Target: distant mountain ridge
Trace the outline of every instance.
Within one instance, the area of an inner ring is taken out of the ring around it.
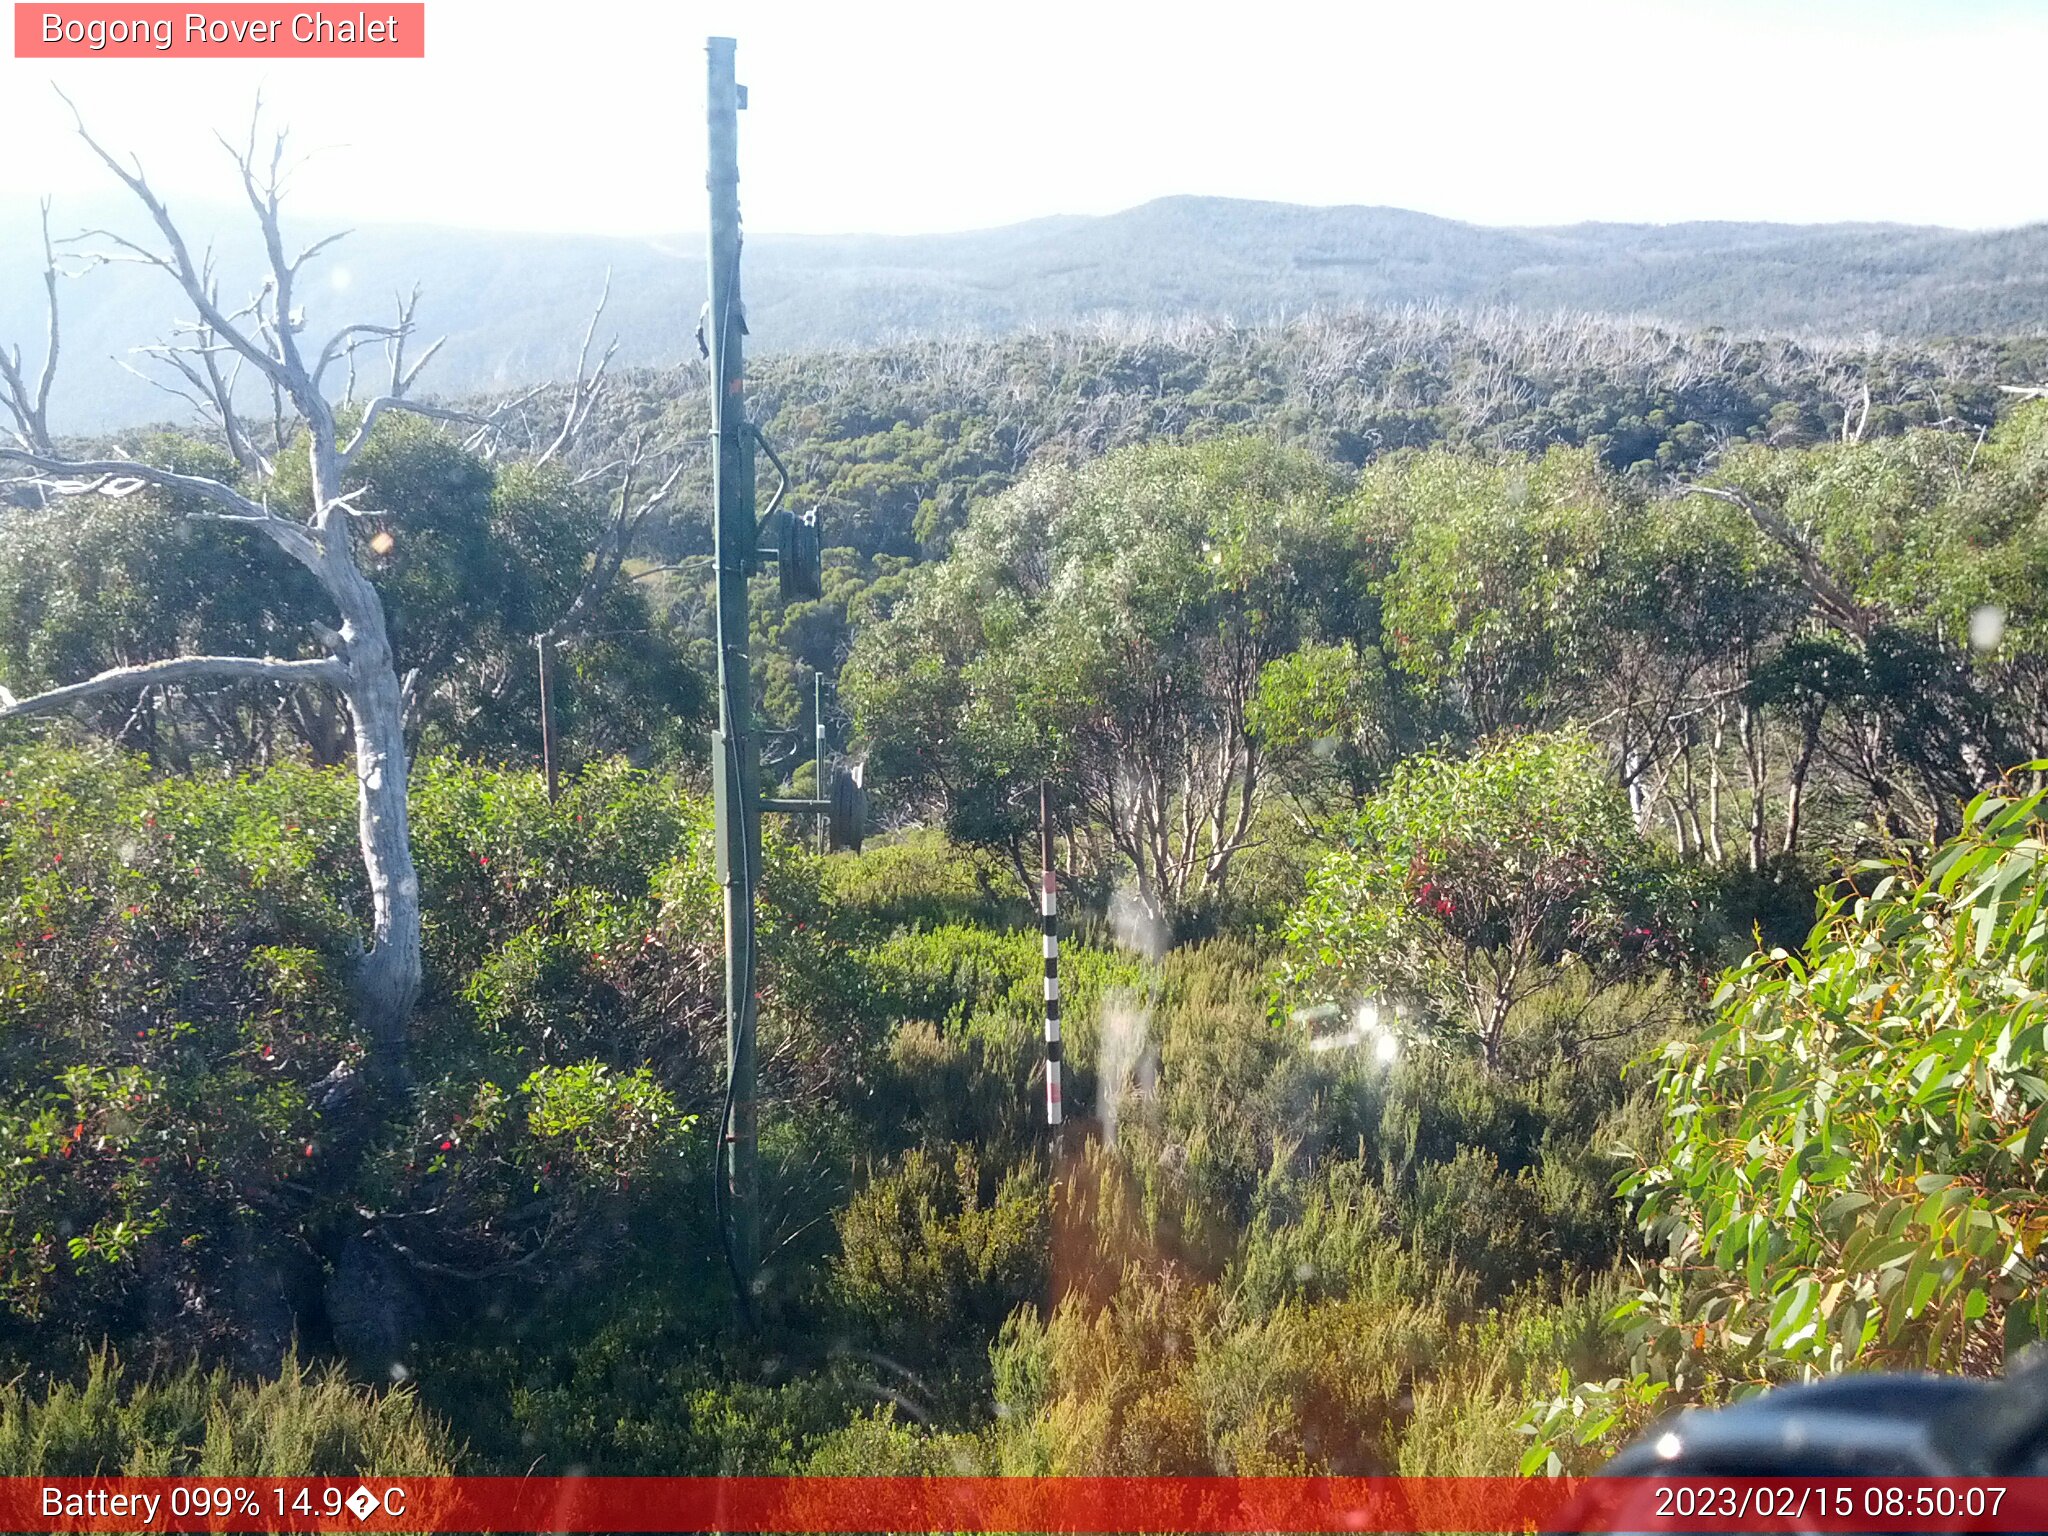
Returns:
[[[2048,224],[1987,232],[1882,224],[1582,224],[1550,228],[1487,227],[1391,207],[1318,207],[1193,196],[1160,199],[1110,216],[1046,218],[990,230],[941,235],[749,236],[745,280],[752,345],[778,351],[872,344],[909,334],[994,333],[1122,315],[1224,314],[1249,323],[1321,307],[1429,303],[1652,316],[1682,326],[1911,336],[2048,330]],[[307,329],[388,313],[391,293],[422,285],[421,326],[449,338],[429,377],[435,391],[454,396],[566,375],[589,308],[609,268],[614,291],[605,329],[618,332],[623,365],[663,365],[690,354],[704,286],[701,236],[643,239],[501,233],[397,225],[360,227],[313,270]],[[176,404],[110,360],[162,334],[177,310],[169,283],[158,273],[120,265],[64,285],[66,359],[52,416],[68,430],[89,431],[166,416]],[[0,217],[0,342],[20,341],[32,360],[42,345],[41,294],[33,219]],[[194,232],[219,234],[227,293],[252,256],[245,223],[227,209],[192,213]]]

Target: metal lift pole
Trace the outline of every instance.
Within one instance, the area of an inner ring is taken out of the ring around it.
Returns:
[[[740,290],[741,229],[738,198],[737,113],[745,104],[744,89],[735,83],[735,40],[715,37],[707,40],[707,87],[710,293],[705,328],[713,386],[714,528],[718,654],[719,721],[713,776],[719,875],[724,905],[728,1083],[721,1133],[724,1150],[724,1241],[744,1309],[758,1268],[760,1224],[757,1149],[756,965],[755,896],[761,863],[759,740],[751,717],[747,580],[756,561],[755,440],[745,409],[742,339],[746,328]]]
[[[781,507],[793,481],[782,459],[745,410],[743,340],[747,330],[740,283],[741,229],[738,200],[737,113],[747,107],[746,89],[735,82],[733,38],[707,39],[707,87],[710,293],[701,333],[711,368],[719,727],[712,760],[718,867],[724,903],[728,1074],[720,1125],[716,1217],[743,1314],[750,1318],[761,1258],[756,1028],[758,1007],[755,903],[763,864],[762,812],[822,817],[829,851],[859,850],[865,833],[867,800],[860,768],[841,767],[824,783],[823,679],[814,684],[816,790],[811,798],[762,797],[761,734],[751,715],[749,579],[775,560],[784,604],[822,596],[822,556],[817,509],[799,515]],[[756,517],[756,449],[766,453],[780,480],[764,517]]]

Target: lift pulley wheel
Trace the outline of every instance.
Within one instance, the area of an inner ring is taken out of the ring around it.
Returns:
[[[867,815],[867,799],[859,771],[841,767],[834,772],[830,789],[830,809],[827,816],[827,838],[830,851],[859,851],[865,836]]]
[[[802,513],[784,512],[778,515],[777,546],[781,597],[784,603],[822,598],[822,557],[818,511],[813,509]]]

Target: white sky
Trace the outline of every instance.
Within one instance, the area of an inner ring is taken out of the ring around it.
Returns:
[[[83,156],[47,83],[61,82],[108,143],[137,150],[167,195],[218,202],[233,193],[213,130],[239,131],[259,85],[300,146],[322,149],[295,184],[300,216],[626,234],[696,229],[702,223],[702,40],[709,31],[735,35],[752,105],[742,122],[743,208],[755,231],[936,231],[988,226],[1051,213],[1103,213],[1173,192],[1399,206],[1487,223],[1724,218],[1789,220],[1880,219],[1985,227],[2048,219],[2048,182],[2039,176],[2041,70],[2048,61],[2048,0],[1154,0],[993,0],[706,3],[695,0],[429,0],[425,61],[0,60],[0,220],[32,212],[34,195],[103,193],[107,175]]]

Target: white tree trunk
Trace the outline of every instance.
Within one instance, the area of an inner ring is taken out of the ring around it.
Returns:
[[[380,1068],[403,1066],[408,1025],[422,979],[421,916],[419,883],[411,849],[402,691],[385,634],[381,604],[377,604],[354,634],[349,635],[351,678],[346,693],[355,739],[354,763],[357,781],[359,842],[371,896],[371,939],[357,975],[358,1023]]]

